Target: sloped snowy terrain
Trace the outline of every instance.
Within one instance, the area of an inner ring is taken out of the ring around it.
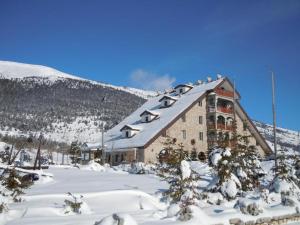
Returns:
[[[0,61],[0,134],[17,135],[25,135],[43,132],[46,138],[57,141],[69,143],[76,140],[83,142],[87,141],[94,142],[103,121],[108,129],[113,126],[133,111],[140,105],[145,102],[145,99],[155,94],[154,92],[141,90],[127,87],[121,87],[92,81],[58,71],[49,67],[4,61]]]
[[[277,137],[279,149],[283,151],[288,152],[292,155],[295,151],[300,153],[300,133],[297,131],[295,131],[283,128],[278,127],[277,130]],[[274,147],[273,144],[273,126],[271,125],[256,121],[254,121],[254,123],[257,127],[259,131],[266,140],[273,150]]]
[[[123,87],[107,84],[86,79],[82,78],[78,76],[68,74],[52,68],[40,65],[36,65],[7,61],[0,61],[0,78],[13,79],[31,78],[34,77],[44,78],[48,79],[53,82],[59,80],[68,79],[72,79],[91,82],[91,83],[107,87],[113,88],[118,90],[125,91],[138,96],[145,98],[155,95],[155,92],[142,90],[134,88],[127,87]]]

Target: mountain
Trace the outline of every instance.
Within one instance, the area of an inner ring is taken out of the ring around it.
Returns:
[[[295,152],[296,151],[300,153],[300,136],[299,132],[287,129],[282,128],[278,128],[276,129],[277,133],[277,136],[278,150],[282,150],[287,153],[290,154],[294,154]],[[274,143],[273,134],[273,126],[268,124],[256,121],[253,121],[256,126],[261,134],[265,138],[273,150],[274,146],[273,141]]]
[[[58,141],[65,141],[69,143],[74,140],[85,141],[95,141],[100,139],[100,126],[103,120],[107,129],[113,126],[133,111],[139,106],[144,103],[146,98],[155,94],[154,92],[146,91],[133,88],[115,86],[85,79],[64,73],[49,67],[12,62],[0,61],[0,126],[1,134],[15,135],[30,134],[37,135],[41,130],[47,138]]]
[[[156,93],[127,87],[121,87],[89,80],[62,72],[45,66],[35,65],[4,61],[0,61],[0,134],[5,135],[39,134],[40,130],[49,139],[57,141],[65,141],[69,143],[75,140],[82,142],[95,142],[101,139],[100,124],[104,121],[106,129],[110,128],[119,122]],[[281,149],[291,152],[298,149],[299,143],[298,132],[278,127],[278,143]],[[258,129],[272,147],[272,126],[258,121],[254,121]]]

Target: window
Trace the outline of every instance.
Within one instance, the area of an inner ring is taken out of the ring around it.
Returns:
[[[166,101],[164,101],[164,106],[167,107],[168,106],[168,102]]]
[[[182,135],[183,139],[186,139],[186,130],[182,130]]]
[[[202,105],[202,103],[201,99],[198,103],[198,104],[201,108]]]
[[[199,124],[203,124],[203,117],[201,116],[199,116]]]
[[[182,118],[182,122],[186,122],[186,115],[184,115],[186,114],[182,115],[181,120]]]
[[[179,90],[180,95],[181,94],[183,93],[183,89],[181,87]]]
[[[203,141],[203,132],[199,132],[199,140],[202,141]]]
[[[115,156],[115,162],[118,162],[119,156],[117,153]]]
[[[145,122],[149,122],[149,119],[147,115],[145,118]]]
[[[125,135],[127,136],[125,137],[129,137],[129,131],[126,131]]]

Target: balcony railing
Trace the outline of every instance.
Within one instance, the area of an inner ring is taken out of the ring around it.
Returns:
[[[217,125],[217,129],[225,130],[225,124],[218,123]]]
[[[207,109],[207,110],[209,113],[213,113],[216,112],[216,108],[211,106],[210,105]]]
[[[207,125],[208,129],[216,129],[216,128],[215,124],[209,124]]]
[[[217,110],[224,113],[233,114],[233,109],[224,107],[217,107]]]
[[[227,125],[226,128],[226,130],[231,131],[235,130],[234,129],[232,125]]]
[[[216,88],[218,89],[215,89],[216,94],[218,95],[227,97],[232,98],[234,97],[234,93],[233,92],[224,90],[220,88]]]

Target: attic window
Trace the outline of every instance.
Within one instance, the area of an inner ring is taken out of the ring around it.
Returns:
[[[146,123],[150,122],[159,117],[159,113],[154,111],[146,110],[144,112],[140,114],[141,120],[141,122]]]
[[[181,85],[177,85],[174,89],[176,90],[177,95],[180,95],[185,93],[189,91],[193,88],[193,86],[188,84],[179,84]]]
[[[167,96],[167,95],[163,97],[158,101],[161,102],[161,108],[164,108],[169,107],[174,104],[177,100],[178,98],[171,96]]]
[[[140,130],[140,128],[132,125],[126,125],[120,130],[122,133],[122,137],[125,138],[130,138],[136,135]]]

